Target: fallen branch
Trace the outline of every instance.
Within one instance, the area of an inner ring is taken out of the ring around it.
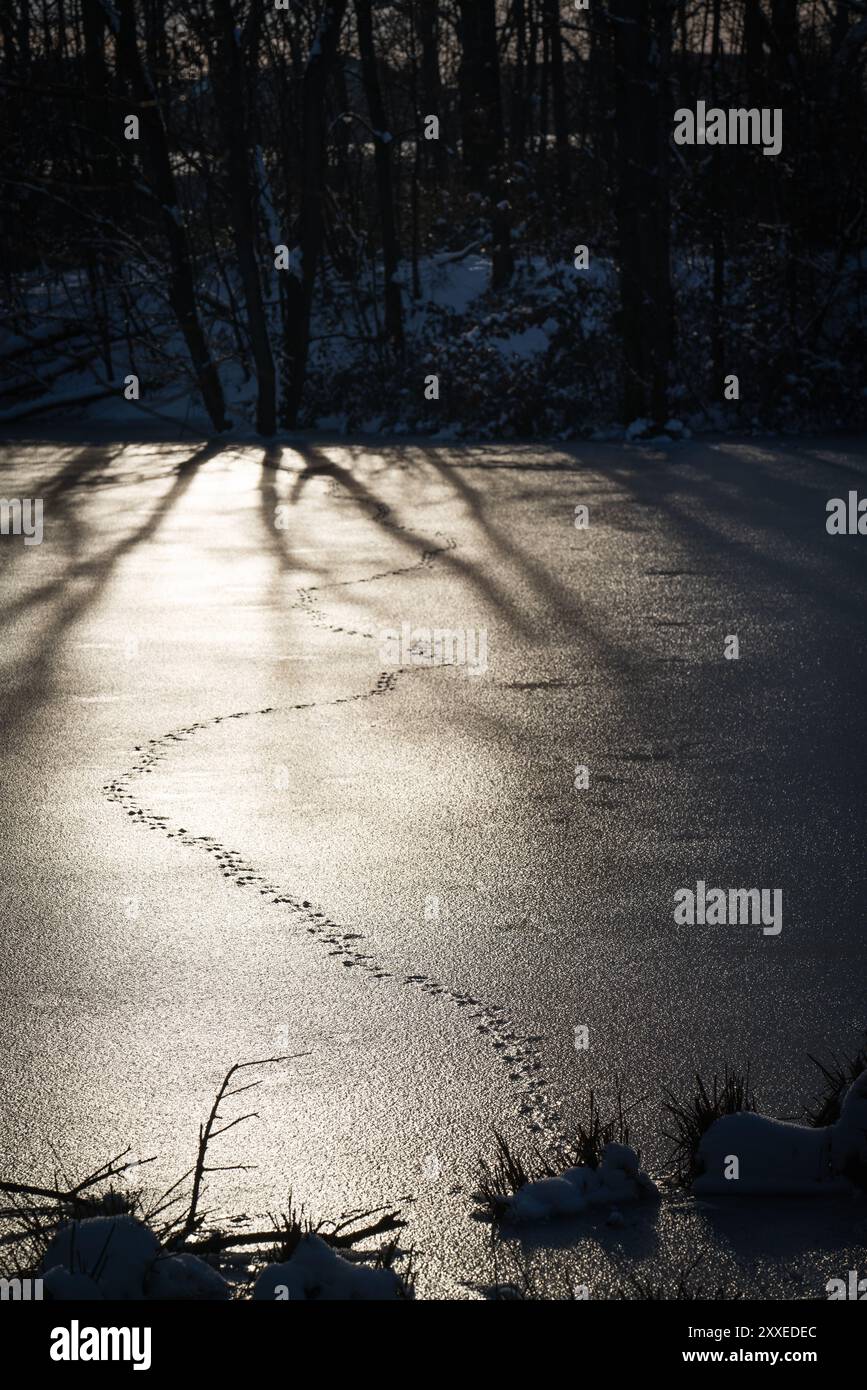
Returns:
[[[6,423],[62,408],[74,408],[81,405],[86,405],[114,394],[122,389],[123,382],[116,382],[107,387],[97,387],[84,391],[78,390],[51,396],[0,411],[0,423]]]
[[[184,1246],[184,1252],[199,1255],[216,1253],[235,1247],[243,1248],[248,1245],[274,1244],[279,1242],[284,1232],[276,1227],[268,1231],[229,1235],[216,1235]],[[319,1229],[315,1232],[326,1244],[339,1249],[347,1249],[361,1241],[405,1226],[406,1222],[395,1213],[388,1213],[373,1224],[357,1231],[343,1234],[329,1233]]]
[[[251,1067],[278,1063],[308,1054],[294,1054],[235,1064],[229,1069],[219,1087],[205,1126],[200,1126],[198,1152],[193,1171],[193,1184],[189,1208],[180,1231],[171,1239],[170,1246],[174,1248],[183,1243],[202,1223],[203,1218],[198,1217],[198,1205],[201,1194],[204,1175],[207,1171],[227,1171],[209,1169],[206,1165],[207,1148],[212,1140],[243,1121],[255,1117],[256,1112],[251,1112],[228,1123],[218,1130],[213,1128],[220,1119],[219,1108],[224,1100],[260,1085],[262,1081],[255,1081],[232,1091],[227,1089],[233,1076],[241,1070]]]

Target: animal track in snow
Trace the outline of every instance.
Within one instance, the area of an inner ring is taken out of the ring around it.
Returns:
[[[469,1013],[461,1014],[492,1047],[518,1100],[518,1110],[533,1133],[556,1140],[561,1131],[559,1107],[546,1092],[539,1046],[541,1035],[520,1033],[500,1005],[491,1004],[426,974],[394,974],[373,951],[363,949],[369,938],[355,930],[346,930],[307,899],[264,876],[240,854],[210,836],[197,836],[147,807],[136,793],[138,782],[166,758],[176,745],[195,737],[198,733],[232,720],[260,718],[278,712],[276,706],[218,715],[174,729],[136,748],[139,757],[127,771],[102,787],[107,799],[118,804],[133,822],[212,856],[219,871],[227,881],[270,900],[272,906],[292,915],[298,927],[344,968],[357,970],[378,981],[387,981],[401,988],[416,988]],[[305,613],[314,624],[345,635],[375,636],[330,624],[314,597],[331,590],[392,577],[430,566],[437,556],[457,547],[454,539],[443,537],[443,546],[425,549],[413,564],[352,580],[298,590],[298,598],[292,607]],[[301,702],[279,707],[279,712],[334,706],[373,698],[393,692],[405,668],[381,673],[372,689],[323,702]],[[387,524],[388,508],[379,503],[378,521]],[[391,523],[393,530],[406,529]]]

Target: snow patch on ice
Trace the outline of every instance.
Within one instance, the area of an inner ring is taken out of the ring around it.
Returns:
[[[850,1085],[843,1102],[839,1121],[827,1127],[801,1126],[746,1112],[719,1117],[707,1130],[698,1146],[698,1160],[703,1170],[692,1184],[695,1194],[820,1196],[853,1192],[852,1174],[867,1174],[867,1070]],[[733,1170],[732,1158],[738,1159],[737,1178],[724,1176]]]
[[[322,1300],[327,1301],[392,1300],[406,1296],[401,1280],[393,1271],[386,1269],[373,1269],[351,1263],[343,1258],[317,1235],[308,1235],[300,1240],[289,1261],[267,1266],[258,1277],[252,1296],[253,1300]]]
[[[43,1261],[43,1271],[52,1271],[58,1266],[74,1275],[85,1275],[95,1282],[103,1299],[138,1300],[143,1298],[145,1277],[150,1266],[160,1251],[159,1241],[146,1225],[130,1216],[88,1218],[71,1222],[54,1236],[47,1249]]]
[[[506,1220],[517,1223],[535,1222],[580,1215],[590,1208],[608,1205],[616,1209],[617,1205],[659,1196],[658,1190],[650,1178],[640,1168],[637,1153],[630,1147],[613,1143],[604,1147],[598,1169],[580,1165],[567,1170],[558,1177],[549,1177],[525,1184],[506,1204],[504,1215]]]
[[[146,1298],[153,1300],[192,1301],[216,1301],[231,1299],[231,1288],[219,1272],[192,1254],[177,1254],[158,1258],[152,1263],[146,1277],[144,1289]]]

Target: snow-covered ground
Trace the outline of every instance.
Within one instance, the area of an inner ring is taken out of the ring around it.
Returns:
[[[162,1249],[156,1236],[145,1223],[124,1215],[71,1220],[49,1244],[37,1275],[43,1282],[44,1296],[60,1301],[97,1300],[142,1301],[226,1301],[233,1296],[232,1286],[212,1265],[190,1253],[173,1254]],[[348,1261],[316,1234],[303,1235],[287,1260],[263,1265],[250,1295],[256,1300],[391,1300],[409,1296],[403,1281],[391,1270]]]
[[[624,438],[620,420],[622,365],[615,327],[618,313],[618,270],[611,258],[596,253],[578,270],[568,245],[561,256],[519,256],[511,285],[492,293],[490,259],[473,240],[465,246],[419,257],[416,298],[411,263],[400,264],[407,351],[398,361],[377,342],[377,312],[369,283],[356,295],[328,263],[314,308],[303,424],[344,434],[420,433],[435,439]],[[97,331],[90,287],[83,273],[53,279],[31,275],[23,311],[10,320],[15,330],[0,342],[0,425],[62,409],[93,421],[205,423],[185,349],[153,265],[130,263],[117,290],[107,289],[105,333]],[[835,272],[823,323],[836,352],[804,347],[803,360],[792,358],[784,374],[766,360],[769,325],[762,323],[749,266],[730,262],[726,296],[741,399],[729,400],[703,385],[710,341],[708,306],[711,266],[693,253],[673,259],[679,339],[668,404],[676,438],[690,432],[862,427],[867,425],[867,392],[858,374],[862,262],[852,255]],[[225,282],[203,271],[199,310],[237,432],[250,431],[255,419],[256,383],[243,329],[235,328]],[[269,330],[276,354],[281,339],[278,271],[269,269],[264,280]],[[138,376],[138,399],[129,399],[129,373]],[[437,377],[437,396],[431,394],[430,376]],[[647,424],[631,422],[634,436]]]

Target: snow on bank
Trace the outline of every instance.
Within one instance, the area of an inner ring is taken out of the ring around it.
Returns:
[[[449,255],[421,258],[419,268],[423,283],[427,291],[427,303],[461,316],[468,314],[475,300],[487,290],[490,280],[490,261],[486,256],[474,255],[467,259],[457,261]],[[407,288],[409,280],[409,268],[404,268],[403,280]]]
[[[72,1221],[53,1238],[43,1258],[41,1273],[46,1297],[58,1301],[85,1300],[162,1301],[226,1301],[232,1297],[232,1287],[215,1268],[190,1253],[170,1254],[163,1251],[155,1234],[143,1223],[129,1216],[102,1217]],[[346,1260],[318,1236],[302,1236],[289,1261],[267,1266],[259,1275],[252,1296],[255,1300],[391,1300],[412,1297],[402,1279],[390,1269],[369,1267]]]
[[[43,1259],[43,1271],[51,1283],[54,1270],[66,1271],[71,1275],[85,1275],[95,1282],[102,1297],[126,1300],[142,1298],[145,1274],[160,1252],[160,1245],[156,1236],[142,1223],[129,1216],[110,1217],[104,1216],[71,1222],[52,1239]]]
[[[102,1216],[69,1222],[50,1242],[42,1262],[44,1289],[48,1297],[61,1301],[82,1299],[131,1300],[227,1300],[231,1295],[230,1287],[218,1272],[197,1257],[189,1254],[165,1255],[154,1233],[143,1223],[130,1216]]]
[[[848,1087],[837,1123],[823,1127],[804,1127],[745,1112],[721,1117],[710,1126],[699,1143],[698,1160],[703,1170],[693,1183],[694,1194],[759,1195],[829,1195],[853,1192],[853,1177],[860,1174],[860,1186],[867,1176],[867,1070]]]
[[[515,1195],[504,1200],[503,1220],[515,1223],[526,1223],[581,1215],[591,1208],[609,1205],[614,1208],[621,1204],[657,1197],[659,1192],[651,1179],[640,1169],[637,1155],[631,1147],[612,1143],[604,1148],[598,1168],[579,1166],[567,1170],[558,1177],[545,1178],[524,1184]]]
[[[144,1291],[146,1299],[173,1301],[225,1301],[231,1297],[231,1288],[219,1272],[194,1255],[188,1254],[162,1256],[152,1263],[145,1278]]]
[[[253,1300],[364,1301],[392,1300],[408,1297],[399,1277],[390,1269],[377,1269],[351,1263],[343,1258],[316,1235],[310,1234],[300,1240],[288,1262],[267,1266],[258,1277],[252,1296]]]
[[[673,416],[661,431],[646,419],[618,424],[622,403],[622,350],[618,331],[619,273],[614,257],[594,252],[587,269],[576,267],[568,245],[553,254],[518,255],[510,285],[494,291],[485,230],[477,221],[466,246],[420,254],[415,268],[405,259],[393,278],[402,290],[406,352],[391,354],[381,340],[382,266],[362,270],[355,242],[336,262],[324,257],[310,324],[310,351],[301,425],[350,433],[420,434],[441,439],[590,438],[664,445],[697,431],[856,428],[867,408],[867,392],[858,376],[862,257],[848,259],[842,268],[824,267],[839,286],[825,323],[826,337],[845,345],[838,359],[804,348],[781,369],[778,345],[768,358],[761,314],[755,318],[753,267],[747,258],[731,260],[727,298],[741,365],[742,403],[724,399],[706,374],[710,261],[680,252],[672,258],[679,312],[678,346],[668,393]],[[116,291],[107,285],[102,334],[95,323],[90,279],[80,268],[48,280],[42,270],[22,277],[23,303],[11,321],[18,331],[0,343],[0,424],[62,410],[68,417],[117,422],[152,418],[210,431],[187,348],[150,261],[133,261]],[[254,427],[257,387],[247,334],[234,326],[241,289],[234,266],[225,266],[226,280],[212,267],[201,266],[197,293],[203,330],[224,391],[228,417],[239,431]],[[269,259],[266,308],[273,351],[279,357],[281,328],[277,284]],[[131,373],[139,379],[139,399],[126,400],[124,385]],[[453,241],[459,231],[441,221],[436,237]],[[273,223],[273,201],[265,190],[264,217]],[[523,243],[527,228],[514,229]]]

